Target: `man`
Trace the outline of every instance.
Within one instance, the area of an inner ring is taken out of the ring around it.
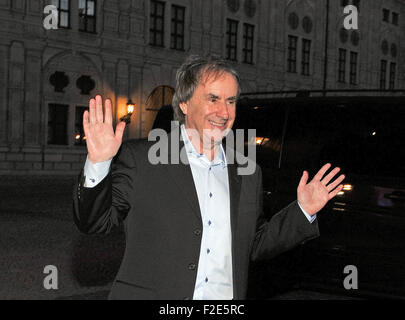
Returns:
[[[228,162],[221,141],[232,127],[236,116],[235,104],[239,93],[239,76],[225,61],[191,56],[178,70],[176,78],[176,91],[173,101],[174,114],[181,124],[180,149],[186,151],[186,162],[152,165],[147,152],[153,144],[146,140],[129,140],[121,145],[125,123],[119,123],[114,134],[112,123],[111,101],[106,100],[104,115],[101,96],[90,100],[89,112],[84,112],[83,123],[87,141],[88,157],[74,199],[75,221],[79,229],[86,233],[106,233],[123,221],[126,234],[126,248],[122,263],[111,290],[109,299],[245,299],[246,295],[249,261],[261,258],[269,258],[319,235],[315,214],[342,189],[343,174],[331,182],[340,168],[335,168],[324,177],[331,164],[325,165],[308,184],[308,173],[304,172],[297,188],[297,199],[266,222],[262,210],[262,178],[259,166],[252,175],[237,175],[238,163]],[[170,159],[174,149],[166,147]],[[169,138],[168,145],[176,142]]]

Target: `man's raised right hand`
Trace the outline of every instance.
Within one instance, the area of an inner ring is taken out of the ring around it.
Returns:
[[[105,102],[105,114],[103,114],[103,103],[101,95],[97,95],[95,99],[91,99],[89,103],[89,111],[86,110],[83,115],[83,124],[89,160],[94,164],[94,163],[106,161],[112,159],[117,153],[120,147],[125,127],[125,122],[120,122],[116,127],[115,134],[112,123],[112,107],[111,100],[107,99]]]

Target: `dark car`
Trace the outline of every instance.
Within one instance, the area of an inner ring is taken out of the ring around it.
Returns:
[[[405,154],[403,150],[405,138],[405,96],[331,96],[313,97],[301,94],[293,98],[281,98],[246,96],[240,99],[237,106],[237,116],[234,129],[256,129],[257,161],[263,170],[264,208],[269,217],[296,198],[296,189],[303,170],[308,170],[311,177],[325,163],[330,162],[334,166],[339,166],[346,176],[344,190],[327,204],[325,208],[317,215],[321,236],[271,260],[257,263],[251,266],[249,297],[254,298],[269,298],[275,294],[295,288],[323,290],[361,296],[405,296]],[[344,269],[348,266],[357,270],[357,278],[352,278],[352,289],[346,289],[344,285],[345,277],[352,276]]]

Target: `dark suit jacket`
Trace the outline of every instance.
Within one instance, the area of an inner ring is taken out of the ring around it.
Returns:
[[[86,234],[107,233],[123,221],[126,235],[126,248],[122,263],[111,290],[109,299],[191,299],[193,295],[197,271],[202,233],[203,229],[198,200],[190,166],[183,164],[152,165],[148,160],[148,150],[153,143],[146,140],[129,140],[123,143],[118,153],[114,158],[109,174],[95,188],[86,188],[82,186],[84,180],[81,172],[78,185],[74,193],[74,220],[79,229]],[[264,220],[262,208],[262,175],[258,165],[253,175],[237,175],[237,164],[228,164],[231,221],[234,299],[246,299],[249,261],[274,256],[319,235],[317,222],[310,224],[295,201],[275,215],[268,221]]]

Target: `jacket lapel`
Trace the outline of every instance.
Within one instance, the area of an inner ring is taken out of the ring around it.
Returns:
[[[168,171],[176,185],[182,196],[190,205],[198,219],[201,220],[201,213],[196,188],[192,174],[191,168],[188,162],[187,155],[185,154],[180,159],[180,153],[185,153],[184,143],[183,141],[179,141],[179,150],[174,152],[178,153],[175,158],[178,159],[178,164],[171,164],[172,157],[171,146],[172,140],[169,134],[169,143],[168,149],[169,160],[168,158],[169,163],[167,166]],[[182,162],[181,159],[186,159],[185,163]]]

